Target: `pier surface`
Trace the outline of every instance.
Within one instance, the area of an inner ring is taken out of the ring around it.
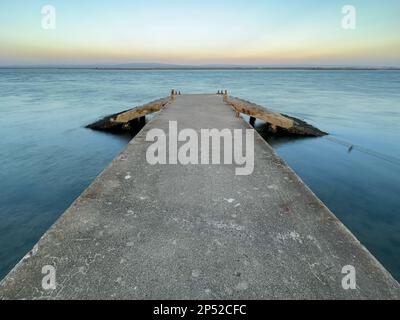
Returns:
[[[151,129],[158,128],[168,132],[169,121],[177,121],[179,129],[245,129],[249,127],[219,95],[183,95],[177,97],[131,141],[128,146],[43,237],[35,247],[0,284],[0,299],[399,299],[400,293],[399,284],[304,184],[259,135],[255,133],[255,172],[248,176],[235,176],[236,165],[150,165],[146,160],[146,151],[151,142],[146,142],[146,133]],[[47,265],[55,266],[57,286],[54,290],[43,290],[42,285],[42,268]],[[345,291],[342,286],[342,268],[348,265],[355,266],[357,289]]]

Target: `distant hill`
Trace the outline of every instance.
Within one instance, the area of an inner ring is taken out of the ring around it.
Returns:
[[[27,65],[0,66],[1,69],[30,68],[38,69],[40,68],[63,69],[88,69],[111,70],[145,70],[149,69],[160,70],[192,70],[211,69],[244,70],[265,69],[278,70],[282,69],[305,70],[400,70],[400,67],[374,66],[351,66],[329,65],[280,65],[246,65],[224,64],[187,65],[158,63],[124,63],[122,64],[49,64]]]

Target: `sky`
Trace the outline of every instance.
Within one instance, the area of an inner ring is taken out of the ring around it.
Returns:
[[[148,63],[153,62],[179,64],[298,65],[400,66],[400,0],[246,0],[80,0],[0,0],[0,65],[63,64],[97,64]],[[42,8],[45,4],[55,7],[55,29],[47,29],[42,27]],[[356,10],[355,29],[344,29],[341,24],[344,17],[342,7],[351,4]]]

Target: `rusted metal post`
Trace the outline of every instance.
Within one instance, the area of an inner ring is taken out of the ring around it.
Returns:
[[[226,101],[227,101],[228,97],[228,92],[226,89],[223,94],[223,100]]]
[[[177,91],[176,93],[175,89],[172,89],[171,94],[172,101],[173,100],[177,99],[176,98]]]

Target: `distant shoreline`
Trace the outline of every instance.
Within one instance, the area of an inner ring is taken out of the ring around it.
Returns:
[[[361,67],[136,67],[132,68],[106,67],[60,67],[42,66],[44,67],[36,66],[0,66],[0,70],[13,70],[17,69],[22,70],[26,69],[27,70],[44,70],[42,69],[51,70],[87,70],[110,71],[203,71],[201,70],[210,71],[247,71],[268,70],[272,71],[277,70],[310,71],[400,71],[400,67]]]

